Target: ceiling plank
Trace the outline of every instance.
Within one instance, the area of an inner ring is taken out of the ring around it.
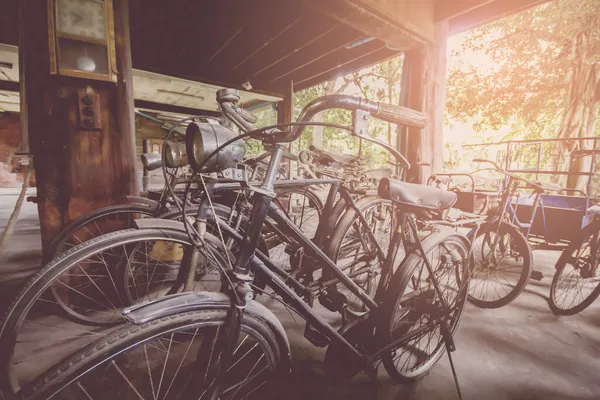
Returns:
[[[365,54],[369,54],[386,46],[379,41],[375,40],[352,48],[347,48],[343,46],[306,62],[289,71],[282,75],[275,77],[272,82],[276,82],[286,78],[285,81],[293,80],[294,82],[301,81],[319,74],[336,68],[353,59],[358,60],[362,59]]]
[[[302,46],[296,51],[287,51],[285,56],[273,66],[253,77],[256,82],[263,82],[268,85],[273,85],[275,82],[275,87],[287,87],[286,79],[282,79],[290,74],[318,61],[341,49],[345,49],[345,46],[363,37],[363,35],[348,27],[341,25],[325,35],[321,35],[309,45]]]
[[[20,90],[20,86],[19,82],[0,80],[0,90],[19,92]]]
[[[336,66],[320,72],[314,75],[299,79],[294,81],[294,90],[297,91],[313,86],[320,83],[332,80],[340,76],[344,76],[357,70],[368,67],[396,56],[400,54],[398,51],[389,49],[384,46],[380,46],[355,58],[350,58]]]
[[[473,10],[477,8],[496,0],[456,0],[452,1],[442,0],[435,0],[434,19],[436,21],[446,20]]]
[[[405,50],[427,43],[431,42],[433,34],[433,1],[365,0],[305,0],[310,6],[337,21],[348,25],[360,31],[365,35],[375,37],[395,48]]]
[[[529,8],[550,1],[548,0],[495,0],[458,16],[454,18],[450,19],[449,32],[450,35],[462,32],[493,21]]]
[[[190,115],[194,116],[198,115],[219,116],[222,114],[217,111],[211,111],[193,108],[179,106],[154,102],[143,100],[134,100],[134,104],[135,108],[157,111],[168,112],[179,114]]]

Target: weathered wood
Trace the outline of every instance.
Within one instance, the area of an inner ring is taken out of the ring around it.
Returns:
[[[24,92],[26,99],[25,108],[21,109],[27,116],[30,150],[34,157],[38,203],[43,247],[51,240],[61,228],[63,223],[61,210],[65,208],[63,199],[61,195],[65,192],[64,182],[59,179],[64,173],[64,165],[66,142],[66,135],[58,135],[54,127],[58,109],[46,105],[46,99],[52,91],[50,80],[48,52],[46,2],[40,2],[22,1],[23,10],[19,24],[23,26],[25,34],[20,41],[22,61],[25,70],[24,83]]]
[[[440,171],[442,164],[443,132],[446,86],[445,76],[446,72],[446,46],[448,31],[448,21],[436,23],[435,34],[435,45],[414,49],[404,54],[409,63],[408,78],[410,80],[407,104],[409,108],[423,111],[429,123],[423,129],[409,128],[406,146],[407,157],[413,166],[407,174],[407,180],[418,183],[424,183],[433,171]]]
[[[293,75],[299,80],[295,80],[295,87],[297,91],[337,77],[345,75],[363,67],[369,66],[398,55],[397,51],[389,49],[376,40],[366,45],[370,45],[368,49],[366,48],[357,51],[353,54],[345,49],[336,54],[331,54],[338,59],[338,63],[328,69],[326,65],[332,65],[331,59],[324,59],[321,63],[317,63],[309,69],[297,71],[299,72]]]
[[[20,121],[21,139],[18,151],[24,154],[30,153],[28,126],[26,101],[27,103],[27,98],[25,73],[26,67],[24,60],[24,48],[25,28],[24,24],[19,24],[19,40],[20,44],[18,49],[19,55],[19,82],[15,82],[20,93],[19,102],[20,100]],[[23,20],[25,17],[25,11],[23,2],[20,2],[19,7],[19,20]],[[27,168],[31,171],[33,168],[33,164]]]
[[[187,115],[200,115],[215,116],[217,117],[222,115],[219,111],[210,111],[187,107],[161,103],[152,102],[152,101],[143,100],[135,99],[134,104],[135,108],[173,113]]]
[[[127,29],[126,0],[116,0],[115,4],[119,10],[115,21],[117,36],[117,63],[119,70],[119,80],[118,84],[50,75],[49,70],[46,7],[45,2],[23,2],[27,18],[23,21],[25,32],[22,49],[25,74],[26,111],[31,151],[34,156],[42,241],[44,248],[66,223],[98,207],[124,201],[126,195],[137,193],[135,167],[132,88],[131,61],[128,57],[128,40],[124,34]],[[97,131],[79,129],[77,93],[87,88],[99,95],[101,130]]]
[[[482,0],[480,5],[476,7],[472,7],[469,11],[460,14],[450,19],[449,34],[455,34],[465,31],[526,9],[550,1],[548,0],[502,0],[486,1]]]
[[[486,4],[496,1],[497,0],[456,0],[452,1],[442,0],[436,0],[434,10],[434,18],[435,22],[449,19],[471,11]]]
[[[392,0],[307,0],[307,4],[336,20],[351,26],[369,36],[375,37],[385,42],[394,48],[401,50],[413,48],[427,42],[431,42],[433,34],[434,3],[430,1]]]
[[[116,157],[116,169],[121,178],[113,182],[113,193],[126,194],[139,192],[135,163],[136,156],[135,143],[135,117],[131,49],[129,19],[129,0],[114,0],[116,59],[116,63],[118,74],[116,92],[116,115],[118,122],[118,131],[115,144],[121,149]]]

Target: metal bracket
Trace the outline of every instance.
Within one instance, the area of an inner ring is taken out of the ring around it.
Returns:
[[[222,177],[228,179],[239,182],[247,183],[248,181],[247,173],[245,169],[243,168],[229,168],[222,170],[220,173]]]
[[[353,118],[353,123],[352,128],[353,126],[352,136],[358,136],[365,135],[368,131],[368,122],[370,117],[370,113],[359,109],[355,109],[352,114]]]

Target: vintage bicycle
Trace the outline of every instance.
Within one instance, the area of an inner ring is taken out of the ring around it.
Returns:
[[[10,321],[19,307],[12,307],[3,324],[0,343],[3,347],[4,381],[22,398],[71,398],[91,393],[102,398],[243,398],[249,395],[259,396],[269,380],[275,380],[290,369],[289,346],[281,325],[272,313],[253,299],[259,292],[276,296],[310,323],[313,342],[328,346],[325,362],[327,372],[339,377],[347,377],[363,371],[373,376],[375,365],[381,360],[389,374],[398,381],[414,380],[426,374],[443,354],[454,349],[452,336],[460,318],[468,290],[467,270],[468,240],[459,233],[440,229],[422,222],[450,207],[456,199],[455,194],[424,186],[384,178],[379,185],[379,194],[394,204],[394,234],[386,255],[375,295],[371,297],[273,204],[273,186],[284,143],[297,139],[316,112],[329,108],[341,108],[353,111],[353,126],[349,130],[355,135],[369,138],[364,131],[370,115],[395,123],[424,126],[424,117],[410,110],[347,96],[325,96],[308,105],[295,124],[277,126],[271,129],[250,130],[243,135],[275,144],[264,182],[259,187],[240,182],[253,196],[249,224],[252,228],[241,234],[220,218],[213,217],[215,210],[208,197],[194,221],[179,222],[157,219],[139,220],[140,229],[113,233],[94,239],[94,247],[121,246],[125,238],[144,237],[172,240],[191,246],[193,259],[209,263],[219,270],[223,279],[220,291],[176,294],[122,311],[126,325],[111,332],[98,334],[98,339],[37,377],[18,377],[14,375],[11,349],[4,347],[11,339]],[[303,246],[311,261],[330,273],[367,306],[368,311],[349,321],[338,331],[311,308],[312,290],[278,267],[258,248],[261,228],[269,214]],[[206,172],[202,167],[212,156],[238,139],[222,130],[222,139],[228,139],[209,155],[195,139],[207,127],[195,125],[196,134],[190,136],[199,171]],[[66,263],[91,249],[90,243],[74,247],[55,263]],[[48,277],[31,282],[28,289],[47,287],[53,282]],[[217,228],[217,238],[209,233],[206,228],[212,224]],[[225,102],[222,107],[227,114],[230,105]],[[219,183],[207,180],[207,187]]]

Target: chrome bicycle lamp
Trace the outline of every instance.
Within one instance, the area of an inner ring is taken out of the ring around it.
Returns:
[[[235,132],[224,126],[216,124],[194,122],[189,124],[186,130],[186,146],[190,166],[195,169],[205,162],[206,158],[220,146],[237,136]],[[246,150],[244,142],[240,140],[230,144],[208,159],[202,169],[202,172],[218,172],[228,168],[235,167],[237,163],[241,162]]]
[[[188,165],[188,158],[186,146],[184,143],[170,141],[165,142],[165,162],[167,167],[172,168],[177,168],[182,167]]]

